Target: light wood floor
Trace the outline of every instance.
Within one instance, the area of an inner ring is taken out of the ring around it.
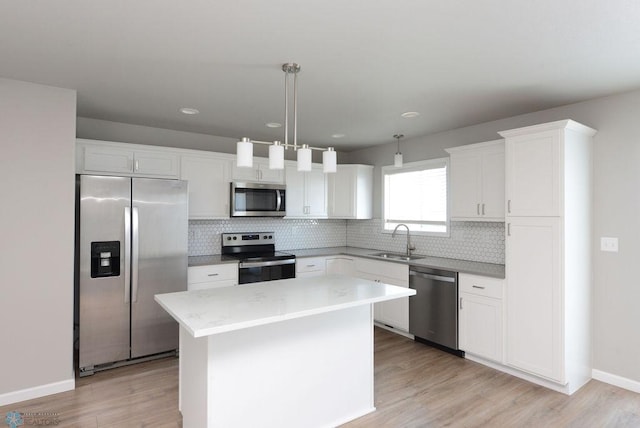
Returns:
[[[593,380],[571,397],[545,389],[470,361],[458,358],[386,331],[376,328],[375,359],[375,404],[378,410],[344,426],[348,428],[371,427],[614,427],[640,427],[640,395]],[[181,417],[177,409],[178,372],[176,359],[167,359],[106,371],[87,378],[77,379],[75,390],[0,408],[0,423],[8,411],[58,413],[61,427],[182,427]]]

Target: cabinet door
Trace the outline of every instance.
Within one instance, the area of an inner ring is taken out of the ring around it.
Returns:
[[[451,193],[451,217],[470,218],[480,217],[481,213],[482,168],[481,155],[477,153],[460,153],[451,155],[450,163],[451,173],[450,179]]]
[[[189,181],[189,219],[198,219],[229,218],[229,161],[225,159],[219,159],[202,157],[182,156],[181,179]]]
[[[108,147],[84,146],[84,172],[105,172],[131,174],[133,171],[134,157],[133,151],[123,149]]]
[[[238,181],[246,181],[253,182],[258,181],[259,174],[256,165],[254,158],[254,166],[250,168],[246,167],[238,167],[235,160],[232,164],[232,179]]]
[[[331,257],[326,259],[325,266],[325,270],[327,275],[334,274],[349,276],[355,276],[355,263],[352,258],[344,257],[338,256],[340,257]]]
[[[274,183],[283,184],[285,183],[284,174],[284,170],[275,170],[269,169],[268,162],[260,162],[258,165],[258,169],[259,181],[266,182]]]
[[[482,200],[481,213],[483,218],[490,219],[495,219],[503,221],[505,216],[505,158],[504,149],[498,152],[486,153],[482,158]]]
[[[297,171],[297,166],[286,166],[286,211],[287,217],[304,217],[306,214],[305,194],[304,173]]]
[[[328,213],[331,218],[355,218],[356,214],[356,196],[355,192],[357,183],[356,180],[357,178],[355,170],[346,166],[337,165],[337,173],[329,174],[327,178],[328,186],[328,200],[329,202]]]
[[[503,337],[502,324],[502,300],[484,297],[466,293],[460,293],[459,300],[459,343],[460,349],[473,354],[499,362],[502,362]]]
[[[529,135],[506,138],[506,169],[507,215],[512,216],[560,216],[559,192],[560,184],[560,167],[559,163],[560,145],[560,133],[556,130]]]
[[[513,217],[507,219],[506,260],[505,259],[507,284],[506,288],[507,364],[543,377],[564,383],[563,354],[562,339],[563,335],[561,273],[561,220],[557,218],[545,218]]]
[[[316,218],[327,217],[327,181],[326,176],[323,172],[321,167],[314,167],[312,171],[304,173],[305,175],[305,195],[307,210],[307,215]]]
[[[136,174],[153,177],[177,178],[179,174],[178,161],[178,155],[169,153],[150,152],[140,151],[136,151],[134,154],[134,165],[133,172]]]

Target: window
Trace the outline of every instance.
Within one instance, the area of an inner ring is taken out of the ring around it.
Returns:
[[[383,196],[383,217],[384,231],[393,231],[398,224],[404,223],[414,232],[431,235],[448,236],[448,199],[447,194],[448,180],[447,176],[448,166],[448,157],[426,161],[409,163],[399,168],[388,166],[382,168]]]

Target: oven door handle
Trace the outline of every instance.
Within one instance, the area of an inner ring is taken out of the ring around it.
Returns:
[[[260,262],[239,262],[239,269],[246,268],[260,267],[275,266],[282,265],[295,264],[296,260],[294,259],[289,259],[285,260],[268,261]]]

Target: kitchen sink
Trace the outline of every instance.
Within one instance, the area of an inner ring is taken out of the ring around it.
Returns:
[[[369,254],[369,256],[378,257],[388,259],[406,261],[410,261],[424,258],[425,256],[416,255],[408,256],[404,254],[382,252],[380,253],[375,253]]]

